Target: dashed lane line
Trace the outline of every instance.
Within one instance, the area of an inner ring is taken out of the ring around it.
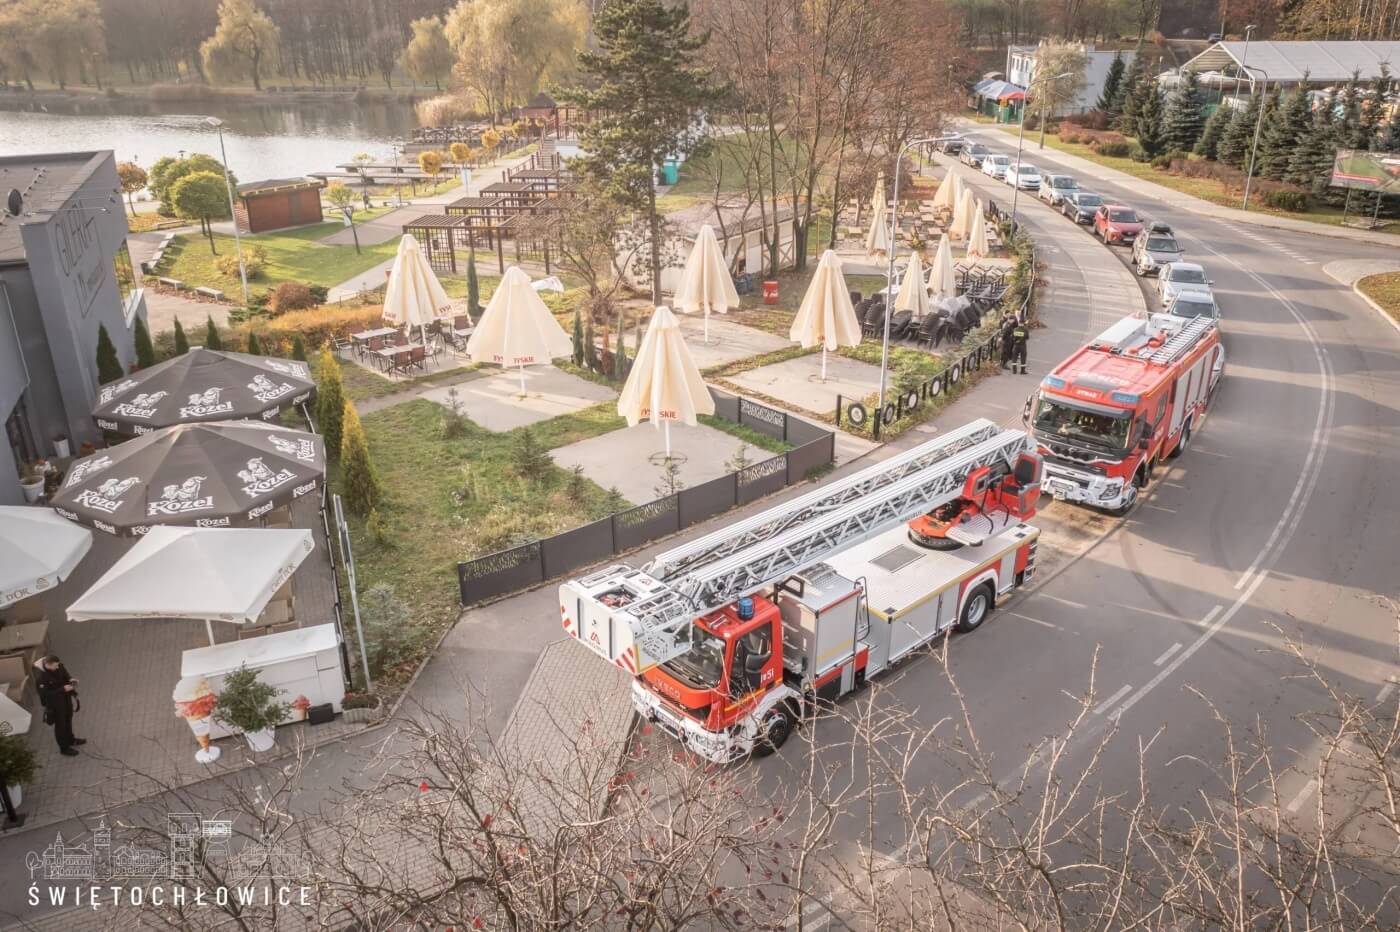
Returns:
[[[1180,642],[1176,642],[1153,661],[1154,665],[1159,667],[1164,663],[1183,646]]]
[[[1132,690],[1131,684],[1125,684],[1094,709],[1094,714],[1101,715],[1111,708],[1128,693]]]
[[[1306,783],[1286,806],[1288,812],[1293,813],[1297,813],[1318,788],[1320,782],[1315,778],[1311,778]]]

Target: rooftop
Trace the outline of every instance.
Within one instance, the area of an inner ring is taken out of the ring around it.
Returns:
[[[0,264],[22,262],[26,257],[20,229],[22,223],[40,219],[62,207],[105,157],[110,157],[110,151],[77,152],[0,157]],[[91,203],[82,205],[91,209],[111,209],[124,212],[119,194],[114,191],[109,199],[101,203]],[[22,199],[20,216],[13,216],[7,208],[9,193],[16,189]]]
[[[1265,72],[1270,82],[1299,83],[1306,72],[1310,83],[1331,83],[1348,81],[1354,72],[1359,72],[1361,81],[1371,80],[1380,75],[1382,63],[1395,71],[1400,63],[1400,41],[1255,41],[1247,45],[1238,41],[1227,41],[1214,44],[1182,65],[1182,70],[1198,72],[1236,70],[1242,63]]]
[[[237,193],[242,196],[273,193],[283,191],[325,187],[325,180],[318,178],[297,177],[299,178],[275,179],[242,183],[237,186]]]

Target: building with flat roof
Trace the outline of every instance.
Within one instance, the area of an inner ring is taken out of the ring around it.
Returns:
[[[15,504],[24,501],[18,478],[20,463],[56,455],[61,437],[74,452],[82,442],[101,439],[91,414],[98,389],[96,350],[100,325],[108,331],[124,369],[134,362],[133,332],[137,317],[146,314],[140,271],[131,260],[127,243],[128,227],[112,151],[0,157],[0,422],[4,422],[5,442],[0,443],[0,504]]]

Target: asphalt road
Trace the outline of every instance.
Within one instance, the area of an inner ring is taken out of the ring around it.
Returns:
[[[1046,766],[1037,755],[1048,736],[1062,734],[1092,688],[1088,717],[1060,765],[1061,774],[1081,773],[1111,723],[1119,730],[1099,770],[1106,791],[1130,791],[1137,785],[1139,742],[1151,742],[1144,759],[1158,804],[1192,806],[1223,788],[1191,757],[1222,761],[1224,736],[1211,706],[1240,730],[1263,729],[1287,766],[1280,789],[1290,811],[1307,813],[1320,746],[1298,716],[1328,707],[1325,696],[1284,649],[1291,638],[1344,690],[1370,700],[1398,673],[1394,621],[1372,597],[1396,594],[1395,515],[1400,513],[1400,411],[1400,334],[1321,268],[1335,258],[1395,258],[1393,249],[1213,220],[1081,175],[1080,183],[1172,225],[1192,261],[1202,262],[1216,286],[1228,355],[1225,381],[1189,451],[1163,467],[1145,500],[1122,522],[1056,502],[1036,520],[1046,528],[1080,527],[1098,538],[1005,607],[977,632],[951,640],[949,668],[970,709],[973,730],[1003,787]],[[909,663],[885,682],[885,699],[913,710],[924,724],[964,738],[953,688],[934,656]],[[1109,249],[1024,192],[1018,208],[1038,241],[1070,258],[1084,248]],[[876,804],[875,848],[897,858],[907,856],[908,840],[892,799]],[[775,793],[802,759],[800,744],[756,766]],[[919,757],[911,774],[916,785],[946,785],[954,776],[936,759]],[[995,151],[1014,150],[1001,132],[976,133]],[[1111,309],[1094,308],[1087,331],[1117,318]],[[1061,261],[1053,272],[1075,288],[1075,264]],[[1056,166],[1050,150],[1025,156],[1046,171]],[[1155,310],[1155,280],[1142,282]],[[1004,204],[1011,189],[991,181]]]

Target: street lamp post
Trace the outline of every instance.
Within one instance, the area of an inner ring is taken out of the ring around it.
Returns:
[[[905,153],[913,147],[930,144],[936,141],[937,137],[925,137],[908,141],[898,152],[894,166],[893,204],[890,220],[889,253],[887,272],[887,287],[885,297],[883,337],[878,400],[876,412],[877,425],[883,417],[886,394],[892,308],[895,297],[894,281],[898,220],[899,168]]]
[[[1026,117],[1026,112],[1029,101],[1025,100],[1022,106],[1015,166],[1018,172],[1022,155]],[[1013,198],[1010,217],[1013,231],[1014,230],[1017,210],[1019,187],[1018,178],[1012,178]],[[1056,81],[1072,76],[1075,72],[1065,72],[1046,79],[1042,87]],[[1041,113],[1041,122],[1045,120],[1044,106],[1042,102]],[[1031,84],[1038,83],[1033,80]]]
[[[1241,80],[1243,71],[1247,69],[1247,59],[1252,32],[1258,27],[1254,24],[1246,25],[1244,49],[1239,68],[1237,73],[1233,96],[1238,102]],[[1251,85],[1254,83],[1251,78]]]
[[[1257,150],[1265,107],[1264,96],[1267,92],[1267,85],[1269,77],[1265,69],[1251,66],[1247,66],[1249,71],[1258,71],[1263,75],[1264,81],[1259,100],[1260,108],[1252,144],[1241,210],[1247,210],[1252,180],[1256,164]]]
[[[223,122],[219,119],[211,116],[206,118],[204,122],[215,129],[218,133],[221,156],[224,168],[225,183],[239,264],[243,303],[246,307],[249,302],[249,297],[246,267],[241,249],[241,237],[235,210],[234,196],[228,166],[222,131]]]
[[[393,148],[395,172],[395,192],[397,201],[399,206],[403,206],[402,191],[402,179],[400,173],[400,155],[403,150],[403,142],[400,140],[394,140],[392,147]]]

